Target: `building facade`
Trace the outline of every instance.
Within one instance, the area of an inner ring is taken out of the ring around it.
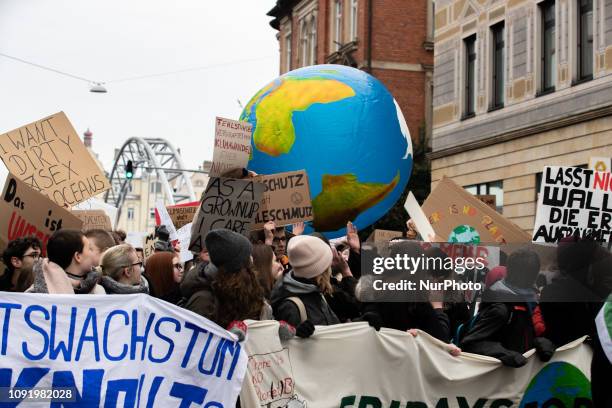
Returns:
[[[537,198],[543,167],[547,165],[586,166],[592,156],[612,157],[612,0],[437,0],[435,10],[435,56],[433,104],[432,171],[432,186],[445,175],[475,194],[496,194],[498,210],[526,231],[532,231],[537,205]]]
[[[270,24],[278,31],[280,54],[280,74],[304,66],[329,63],[352,66],[369,72],[385,84],[397,101],[407,121],[416,151],[418,146],[425,143],[431,126],[431,105],[433,54],[433,0],[278,0],[275,6],[268,14],[274,18]]]

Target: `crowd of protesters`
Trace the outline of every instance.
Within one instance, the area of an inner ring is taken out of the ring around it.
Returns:
[[[153,254],[144,261],[142,249],[125,243],[125,233],[118,231],[90,230],[86,232],[64,229],[55,232],[48,240],[43,258],[41,241],[32,237],[25,237],[9,242],[2,255],[5,271],[0,277],[0,291],[63,294],[147,294],[195,312],[226,328],[243,340],[247,329],[244,320],[279,320],[279,336],[285,339],[295,336],[307,338],[313,335],[317,326],[359,321],[367,322],[375,330],[388,328],[406,331],[416,337],[418,329],[444,342],[448,351],[455,357],[463,351],[495,357],[508,367],[519,367],[527,364],[523,353],[534,348],[541,361],[549,361],[557,348],[586,335],[595,351],[592,372],[593,397],[605,402],[600,406],[612,406],[606,384],[612,374],[612,368],[601,351],[594,318],[612,289],[612,259],[609,252],[597,243],[567,238],[557,248],[557,272],[544,272],[537,253],[527,248],[518,249],[507,255],[502,252],[501,265],[491,269],[483,280],[487,287],[478,297],[458,291],[434,294],[423,292],[410,301],[361,302],[359,287],[362,274],[362,245],[355,227],[349,221],[345,241],[333,245],[321,234],[304,235],[304,223],[294,225],[291,232],[270,222],[263,230],[246,237],[225,229],[212,230],[205,236],[205,248],[186,264],[180,263],[179,250],[169,240],[167,229],[163,225],[157,228],[158,241]],[[412,224],[408,222],[408,232],[390,247],[390,256],[400,253],[415,257],[446,258],[446,254],[438,248],[422,249]],[[417,278],[434,280],[452,277],[446,270],[417,270]]]

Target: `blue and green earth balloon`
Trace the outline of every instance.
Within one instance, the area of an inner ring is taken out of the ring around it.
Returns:
[[[319,65],[297,69],[281,76],[264,87],[249,101],[239,119],[253,124],[252,155],[248,168],[262,175],[305,169],[309,178],[314,217],[311,227],[331,238],[344,235],[346,223],[351,220],[360,229],[366,228],[388,212],[401,195],[410,177],[413,160],[411,139],[403,114],[394,98],[381,82],[363,71],[341,65]]]

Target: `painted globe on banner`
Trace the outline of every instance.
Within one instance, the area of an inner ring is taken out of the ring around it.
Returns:
[[[332,238],[344,235],[346,223],[351,220],[360,229],[366,228],[388,212],[402,194],[412,172],[412,146],[409,131],[402,113],[394,98],[381,82],[363,71],[341,65],[317,65],[298,69],[283,75],[262,88],[247,104],[240,119],[253,124],[253,152],[248,168],[260,174],[270,174],[303,169],[307,171],[313,203],[314,219],[310,227]]]

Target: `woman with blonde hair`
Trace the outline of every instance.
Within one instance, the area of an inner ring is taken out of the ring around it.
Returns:
[[[100,283],[104,288],[108,294],[121,294],[148,293],[149,289],[147,281],[142,275],[142,271],[143,263],[139,260],[135,250],[130,244],[121,244],[110,248],[104,252],[100,261],[100,267],[103,273]]]

